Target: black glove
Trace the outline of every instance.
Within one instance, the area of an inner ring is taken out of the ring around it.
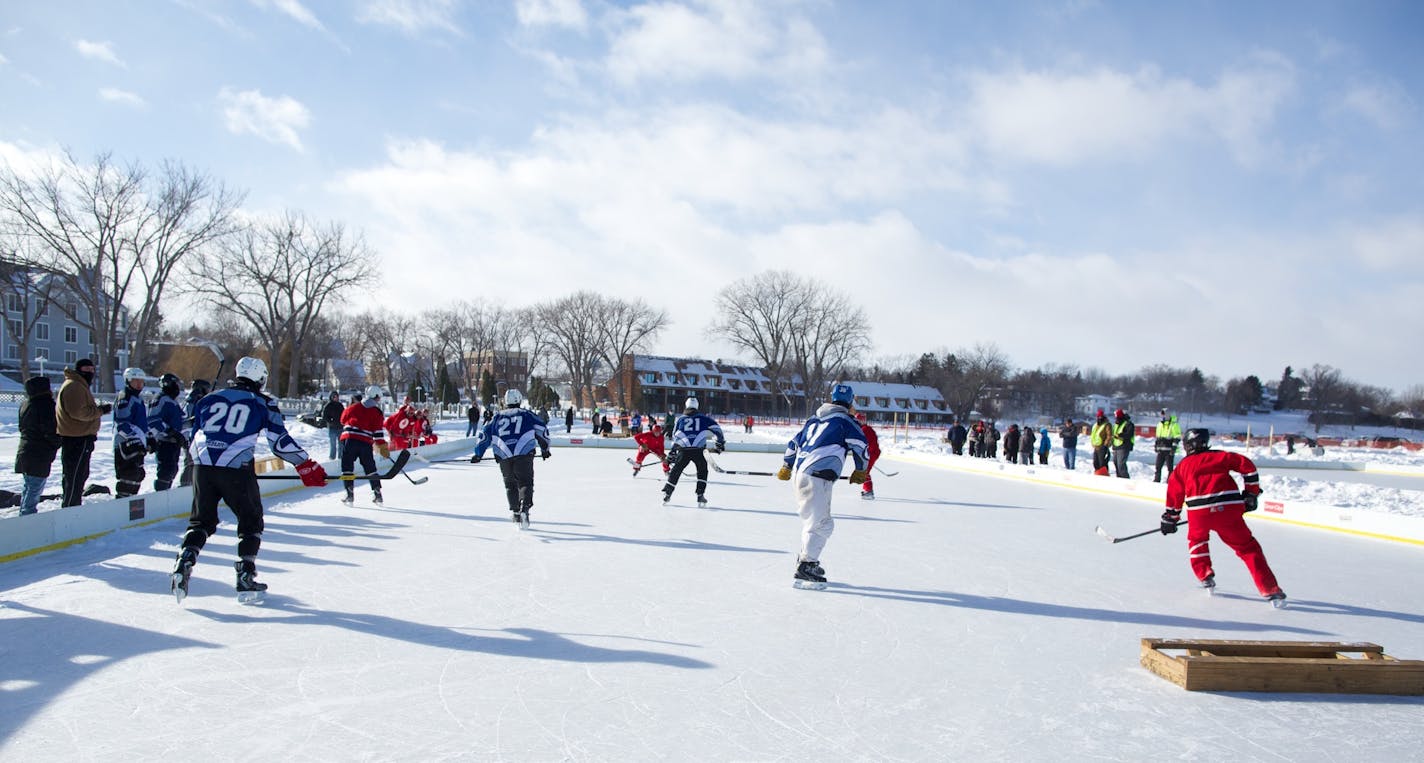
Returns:
[[[470,460],[470,463],[477,464],[481,462],[482,458],[480,455],[473,455]]]
[[[1180,519],[1180,510],[1168,509],[1161,515],[1161,533],[1165,535],[1177,532],[1177,524]]]
[[[151,436],[147,438],[146,445],[148,453],[156,453],[158,449],[159,443],[156,437]]]
[[[714,444],[713,451],[714,453],[719,454],[724,453],[725,443],[720,441]]]
[[[111,413],[113,408],[112,404],[106,403],[101,403],[98,407],[102,415],[106,415]]]
[[[551,452],[546,449],[540,452],[541,460],[547,460],[551,456]]]
[[[142,460],[146,454],[146,444],[144,441],[136,440],[125,440],[120,443],[117,448],[119,456],[127,460]]]
[[[679,459],[680,455],[680,447],[674,447],[668,451],[668,455],[666,460],[670,462],[675,462]]]
[[[1251,512],[1256,510],[1258,506],[1258,494],[1245,493],[1247,494],[1243,494],[1244,512]]]

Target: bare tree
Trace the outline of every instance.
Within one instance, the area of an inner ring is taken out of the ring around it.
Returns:
[[[21,379],[29,378],[31,357],[30,343],[36,324],[47,319],[52,306],[52,298],[57,278],[36,264],[20,237],[6,235],[13,243],[0,247],[0,309],[6,317],[0,328],[0,337],[6,337],[17,348]],[[16,308],[19,318],[8,318],[11,307]]]
[[[288,212],[279,219],[249,226],[225,241],[222,256],[197,259],[189,270],[193,293],[212,298],[215,309],[237,313],[250,324],[268,350],[271,361],[274,394],[296,394],[298,377],[307,338],[323,307],[333,299],[349,298],[352,292],[366,287],[374,278],[374,258],[359,236],[350,236],[338,222],[316,228],[302,215]],[[284,385],[281,370],[287,371]]]
[[[593,386],[598,365],[605,353],[600,340],[602,330],[601,323],[605,319],[604,299],[595,292],[585,290],[533,308],[534,321],[541,328],[540,334],[549,351],[556,356],[567,371],[578,406],[584,407],[592,403],[586,399]]]
[[[1308,391],[1308,403],[1312,416],[1316,433],[1318,434],[1325,422],[1325,413],[1336,407],[1341,400],[1342,394],[1346,385],[1339,370],[1329,365],[1315,364],[1301,375],[1301,379]]]
[[[767,271],[732,283],[720,291],[716,301],[717,317],[707,329],[707,333],[751,354],[764,368],[775,392],[784,396],[790,413],[793,374],[800,376],[807,411],[817,404],[826,388],[848,364],[871,347],[865,313],[842,294],[817,281],[785,271]]]
[[[671,321],[666,311],[652,308],[640,299],[632,301],[605,298],[603,308],[604,312],[599,339],[604,360],[610,369],[615,371],[619,368],[624,357],[646,347]],[[633,408],[626,385],[620,385],[623,394],[622,407]]]
[[[360,319],[367,345],[365,357],[371,365],[370,372],[373,381],[385,384],[393,395],[409,383],[403,364],[396,363],[395,359],[406,352],[414,327],[414,321],[409,317],[389,313],[381,315],[367,314]]]
[[[1008,359],[995,344],[976,344],[972,350],[957,352],[958,372],[952,375],[941,390],[947,403],[962,420],[966,420],[980,405],[991,388],[1004,384],[1010,374],[1011,368]]]

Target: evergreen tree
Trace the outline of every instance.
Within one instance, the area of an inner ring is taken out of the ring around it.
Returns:
[[[498,393],[496,384],[491,373],[488,369],[483,369],[480,377],[479,394],[484,406],[488,406],[494,404]]]
[[[1291,409],[1300,405],[1302,381],[1293,376],[1293,368],[1286,366],[1277,389],[1277,400],[1275,406],[1277,410]]]
[[[436,385],[436,398],[442,405],[451,405],[459,403],[460,399],[459,390],[450,377],[447,364],[442,361],[438,366]]]

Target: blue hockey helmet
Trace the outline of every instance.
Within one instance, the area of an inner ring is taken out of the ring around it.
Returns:
[[[853,404],[854,400],[854,393],[852,388],[849,384],[841,383],[836,383],[832,389],[830,398],[833,403],[849,406]]]

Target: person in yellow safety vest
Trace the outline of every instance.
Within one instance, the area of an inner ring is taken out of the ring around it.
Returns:
[[[1128,456],[1133,448],[1135,437],[1135,428],[1131,419],[1122,408],[1115,410],[1115,421],[1112,428],[1112,458],[1117,478],[1129,478],[1127,463]]]
[[[1112,438],[1111,433],[1111,426],[1106,417],[1104,409],[1099,408],[1097,412],[1097,418],[1090,431],[1090,443],[1092,448],[1094,473],[1100,475],[1106,475],[1109,461],[1109,450]]]
[[[1169,415],[1167,409],[1161,409],[1160,414],[1161,418],[1156,429],[1156,438],[1154,448],[1156,454],[1154,482],[1161,482],[1163,465],[1165,464],[1169,477],[1174,468],[1176,448],[1182,437],[1182,432],[1177,417],[1173,415]]]

